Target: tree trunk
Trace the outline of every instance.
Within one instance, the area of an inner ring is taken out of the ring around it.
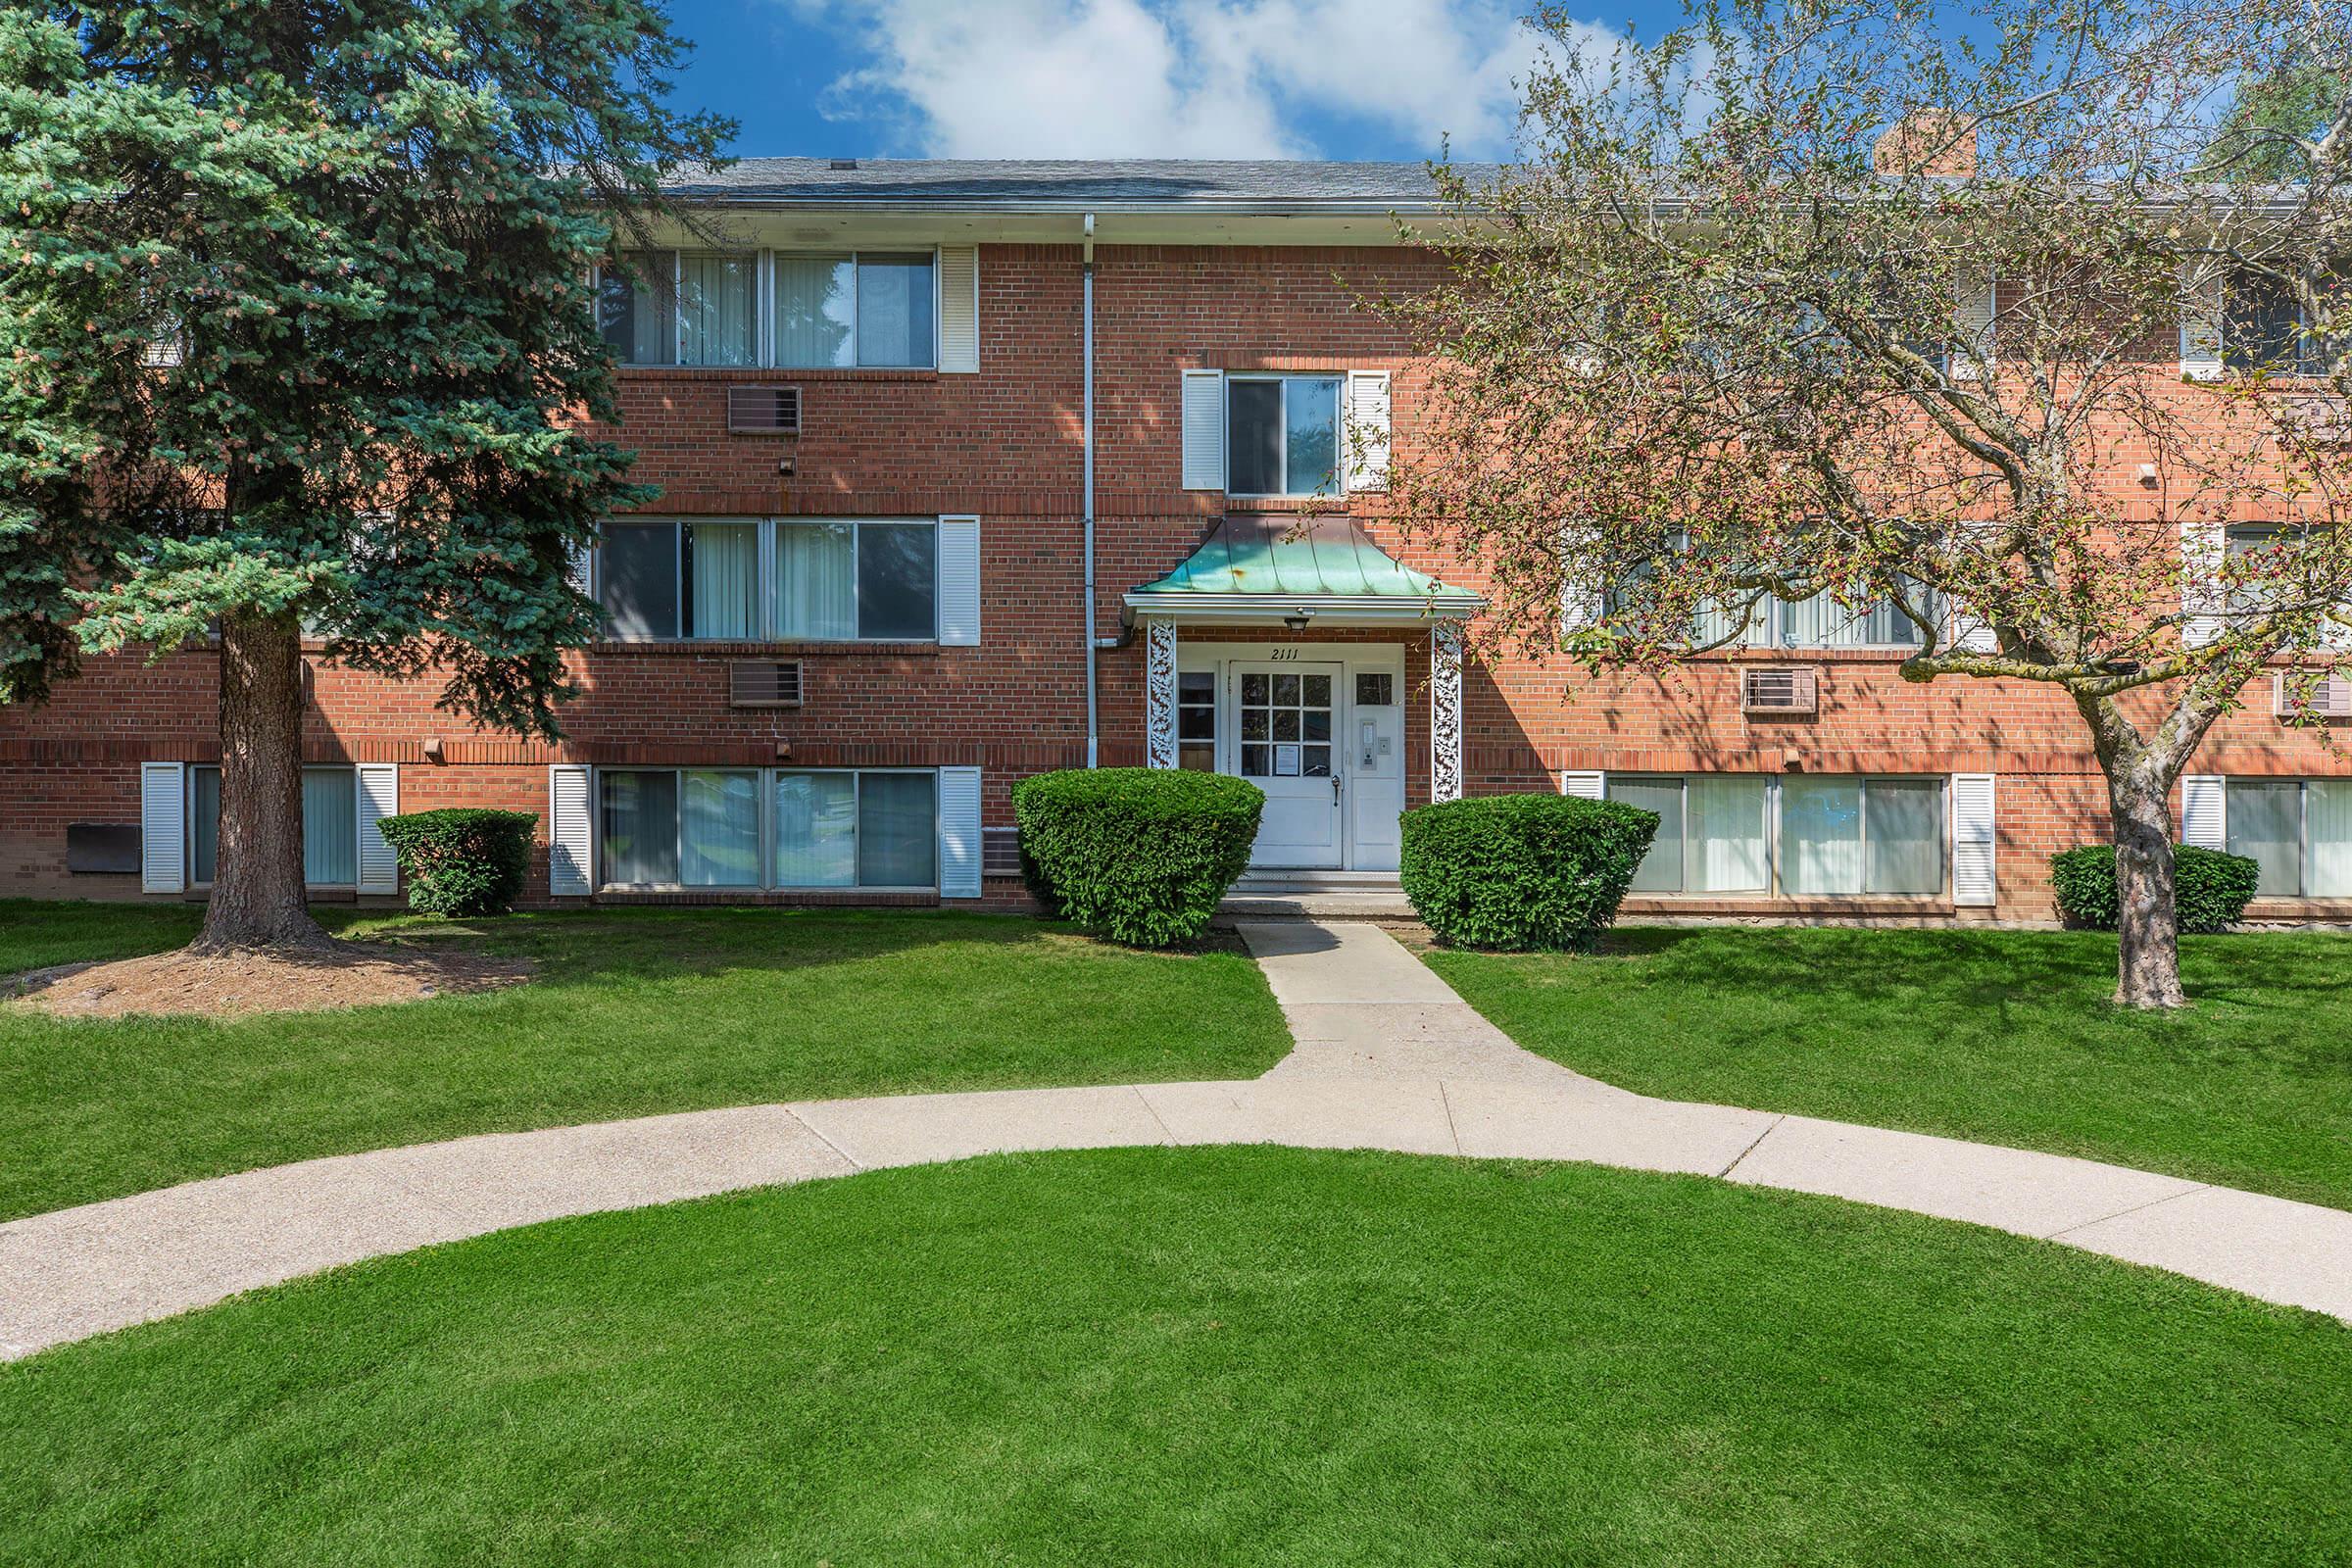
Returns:
[[[325,949],[332,940],[308,912],[304,884],[301,738],[302,685],[299,621],[292,613],[224,616],[220,637],[220,808],[214,883],[204,925],[191,951],[214,953],[269,948]]]
[[[2136,770],[2109,780],[2114,828],[2119,924],[2119,980],[2116,1004],[2138,1008],[2177,1008],[2188,1004],[2180,981],[2175,858],[2169,804],[2169,781]]]

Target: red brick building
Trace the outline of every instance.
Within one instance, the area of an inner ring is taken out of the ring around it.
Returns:
[[[1552,788],[1632,798],[1667,818],[1630,907],[1636,911],[2031,918],[2048,917],[2047,855],[2106,835],[2104,787],[2064,694],[2017,682],[1903,682],[1890,620],[1784,606],[1755,647],[1691,659],[1669,675],[1593,678],[1561,665],[1456,659],[1459,626],[1479,610],[1477,572],[1403,538],[1389,516],[1378,449],[1410,450],[1420,379],[1394,333],[1359,298],[1426,279],[1429,258],[1396,244],[1392,217],[1426,200],[1418,165],[866,164],[753,159],[694,189],[719,232],[646,259],[644,281],[607,285],[605,330],[624,359],[621,430],[661,501],[612,524],[582,581],[607,607],[612,636],[572,661],[582,690],[556,744],[478,732],[434,709],[435,682],[402,685],[313,659],[305,850],[320,898],[390,896],[397,886],[376,816],[460,802],[538,811],[547,856],[531,886],[546,900],[1013,901],[1007,789],[1027,773],[1097,762],[1218,767],[1269,790],[1263,865],[1314,871],[1393,871],[1396,811],[1438,796]],[[45,708],[0,711],[0,893],[199,898],[209,875],[218,750],[213,658],[191,651],[159,662],[98,657]],[[2266,869],[2257,918],[2352,913],[2352,763],[2277,716],[2267,688],[2215,729],[2179,803],[2184,837],[2257,854]]]

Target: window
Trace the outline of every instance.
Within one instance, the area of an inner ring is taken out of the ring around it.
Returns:
[[[1247,778],[1281,777],[1332,777],[1334,679],[1328,674],[1259,672],[1241,673],[1239,706],[1241,775]]]
[[[2228,850],[2255,859],[2260,869],[2256,892],[2263,897],[2352,898],[2352,779],[2231,779],[2227,784]]]
[[[2285,280],[2247,274],[2230,280],[2223,316],[2224,359],[2230,370],[2291,376],[2327,375],[2341,344],[2310,333],[2295,290]],[[2339,270],[2322,282],[2322,288],[2342,287],[2346,276]]]
[[[1185,671],[1178,674],[1177,710],[1178,764],[1181,768],[1214,772],[1216,764],[1216,674],[1212,671]]]
[[[1229,493],[1245,496],[1324,496],[1338,493],[1341,389],[1340,377],[1316,375],[1263,376],[1229,376],[1227,392]]]
[[[1820,897],[1938,895],[1945,889],[1944,781],[1935,778],[1784,777],[1728,774],[1658,778],[1610,775],[1605,784],[1607,797],[1658,813],[1661,827],[1630,888],[1636,893],[1735,894]],[[1778,841],[1767,830],[1777,805]]]
[[[930,521],[806,521],[799,519],[612,519],[606,525],[598,565],[599,593],[610,637],[620,639],[932,640],[938,636],[937,525]],[[762,556],[772,553],[772,584],[762,593]]]
[[[1701,604],[1693,614],[1689,643],[1695,647],[1879,648],[1916,648],[1922,640],[1921,630],[1888,596],[1856,612],[1842,606],[1826,591],[1806,601],[1788,602],[1767,596],[1746,608],[1746,625],[1739,624],[1740,607],[1716,603]],[[1656,575],[1662,564],[1658,558],[1639,560],[1620,572],[1616,583],[1603,595],[1604,612],[1616,616],[1638,597],[1639,586]],[[1914,599],[1936,614],[1934,595],[1914,589]],[[1677,540],[1672,553],[1679,558],[1685,547]]]
[[[605,883],[624,887],[793,888],[929,888],[938,884],[937,776],[931,771],[738,769],[610,769],[599,772],[600,840]]]
[[[600,272],[597,295],[598,328],[622,363],[643,366],[772,366],[789,368],[932,368],[936,363],[936,259],[932,252],[825,254],[657,250],[626,253],[621,266]],[[763,271],[773,302],[764,335],[761,303]]]
[[[356,887],[358,879],[357,774],[351,767],[321,766],[303,768],[303,835],[304,880],[309,886]],[[220,792],[220,769],[213,764],[190,767],[187,790],[187,879],[191,885],[211,885],[216,874]]]

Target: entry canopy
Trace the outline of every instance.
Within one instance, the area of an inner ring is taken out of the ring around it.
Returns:
[[[1192,556],[1164,577],[1128,592],[1122,599],[1129,618],[1142,615],[1200,622],[1267,623],[1306,619],[1324,625],[1391,624],[1474,614],[1485,601],[1397,562],[1381,549],[1348,516],[1268,514],[1225,515]]]

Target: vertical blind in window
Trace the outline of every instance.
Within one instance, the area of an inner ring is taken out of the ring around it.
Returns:
[[[598,315],[600,332],[621,363],[650,366],[670,365],[676,358],[676,303],[673,280],[677,255],[670,251],[642,251],[623,254],[618,268],[605,270],[600,276]]]
[[[304,880],[309,886],[355,887],[358,881],[357,773],[348,766],[305,767],[302,773]],[[187,796],[188,881],[207,885],[216,879],[220,801],[220,769],[204,764],[188,769]]]
[[[608,769],[599,773],[600,837],[605,882],[615,886],[737,888],[930,888],[938,884],[938,784],[933,771],[699,769]],[[767,828],[771,838],[762,862],[762,786],[768,790]]]
[[[679,362],[691,366],[750,366],[758,363],[758,264],[756,254],[689,254],[679,260]]]
[[[625,640],[692,638],[847,640],[930,640],[941,636],[939,526],[933,522],[697,521],[614,519],[606,523],[597,590],[610,636]],[[761,541],[772,527],[775,570],[766,608],[760,594]],[[966,569],[961,612],[976,636],[978,580]]]
[[[857,529],[849,523],[790,523],[777,526],[777,633],[788,639],[848,639],[858,637],[858,596],[856,586]]]
[[[757,887],[760,882],[760,774],[756,771],[688,770],[680,774],[683,795],[679,827],[679,881],[687,886],[727,887]]]
[[[2227,785],[2227,849],[2254,859],[2259,869],[2256,895],[2266,897],[2352,898],[2352,779],[2230,778]]]
[[[775,362],[784,368],[846,368],[855,364],[856,262],[849,256],[778,255],[774,259]]]
[[[729,523],[696,522],[687,529],[686,544],[691,563],[691,634],[698,637],[751,639],[760,635],[760,526],[757,522]]]

